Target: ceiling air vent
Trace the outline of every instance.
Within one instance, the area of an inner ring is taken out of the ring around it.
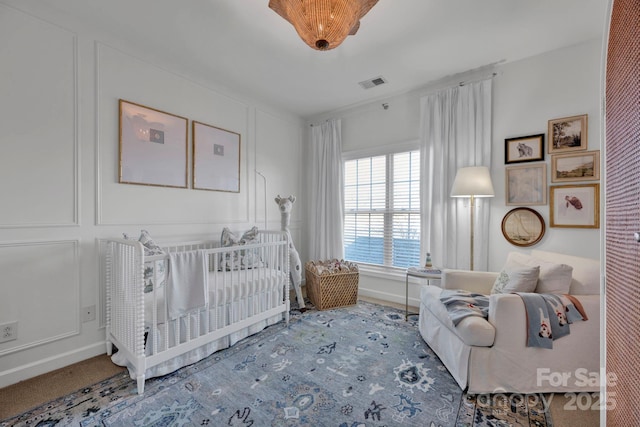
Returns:
[[[387,81],[384,77],[380,76],[360,82],[359,83],[360,86],[365,89],[369,89],[383,84],[387,83]]]

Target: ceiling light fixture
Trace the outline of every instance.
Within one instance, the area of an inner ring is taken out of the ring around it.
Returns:
[[[360,20],[379,0],[269,0],[269,7],[294,26],[299,35],[307,45],[316,50],[330,50],[340,45],[348,35],[355,35],[360,25]]]

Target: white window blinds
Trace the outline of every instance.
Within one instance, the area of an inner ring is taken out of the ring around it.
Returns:
[[[414,265],[420,265],[420,161],[419,150],[345,161],[345,178],[344,182],[345,198],[344,239],[345,258],[352,261],[378,265],[404,268]]]

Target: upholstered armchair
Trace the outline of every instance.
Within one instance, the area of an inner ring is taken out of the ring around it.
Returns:
[[[511,252],[505,268],[516,265],[541,267],[535,292],[574,295],[589,320],[573,322],[570,326],[570,334],[554,341],[552,349],[527,346],[527,316],[522,297],[513,293],[491,293],[500,274],[496,272],[483,272],[456,270],[443,270],[441,286],[422,286],[421,291],[419,330],[423,338],[443,362],[462,389],[472,394],[502,392],[532,393],[536,392],[599,391],[600,352],[600,264],[598,260],[536,250],[528,254]],[[444,289],[462,289],[489,296],[488,318],[473,316],[466,317],[455,326],[440,296]]]

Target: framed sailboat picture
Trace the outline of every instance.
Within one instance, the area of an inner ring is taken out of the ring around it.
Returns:
[[[541,215],[536,211],[532,209],[524,207],[519,207],[508,212],[503,219],[502,224],[502,232],[506,240],[515,246],[526,247],[534,245],[540,241],[544,235],[545,231],[545,222]]]

